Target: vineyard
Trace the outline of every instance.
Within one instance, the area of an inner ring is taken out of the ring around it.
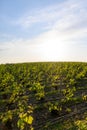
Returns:
[[[0,130],[87,130],[87,63],[75,62],[39,62],[37,63],[31,63],[9,64],[4,64],[0,65]]]

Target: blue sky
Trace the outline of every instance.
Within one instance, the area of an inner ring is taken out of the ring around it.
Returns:
[[[15,1],[9,0],[0,0],[0,63],[7,63],[26,62],[47,61],[83,61],[87,62],[87,0],[13,0]]]

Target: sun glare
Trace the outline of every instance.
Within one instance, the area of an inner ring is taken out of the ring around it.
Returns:
[[[66,47],[63,42],[59,41],[57,42],[53,41],[55,42],[51,41],[50,42],[44,43],[42,46],[41,52],[44,58],[44,59],[52,61],[61,60],[65,58],[66,54]]]

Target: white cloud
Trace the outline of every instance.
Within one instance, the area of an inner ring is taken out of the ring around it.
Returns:
[[[49,29],[54,27],[56,23],[60,22],[58,23],[60,24],[61,22],[64,23],[64,21],[67,26],[65,27],[72,25],[73,27],[73,24],[77,23],[78,26],[78,23],[83,22],[81,21],[86,22],[83,20],[86,20],[87,22],[87,17],[86,10],[87,12],[86,4],[87,4],[86,0],[82,1],[83,0],[68,0],[63,2],[62,3],[51,6],[41,9],[37,9],[31,12],[30,11],[25,13],[25,15],[24,15],[17,20],[16,19],[16,24],[20,25],[22,27],[26,28],[26,29],[30,27],[34,26],[34,24],[37,24],[46,23],[46,27],[44,26],[45,29],[47,27]]]

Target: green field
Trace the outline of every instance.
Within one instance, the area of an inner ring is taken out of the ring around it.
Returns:
[[[4,64],[0,65],[0,130],[87,130],[87,63],[75,62],[39,62],[37,63],[31,63],[9,64]]]

